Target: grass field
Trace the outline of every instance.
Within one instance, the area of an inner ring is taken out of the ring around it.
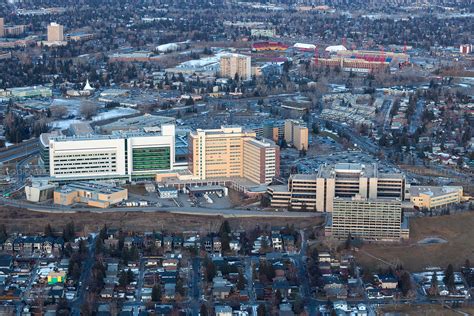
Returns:
[[[97,213],[84,212],[76,213],[66,213],[60,214],[36,212],[22,209],[2,207],[0,209],[0,224],[5,224],[8,232],[37,233],[42,233],[48,222],[55,231],[61,232],[63,227],[68,223],[73,221],[78,229],[88,232],[94,231],[106,224],[110,227],[139,232],[146,231],[165,231],[172,232],[195,231],[205,233],[209,231],[217,231],[224,219],[220,216],[198,216],[166,213],[160,212],[155,213],[131,212]],[[306,218],[303,220],[297,218],[293,219],[289,218],[284,219],[267,217],[263,218],[229,218],[228,220],[232,228],[237,229],[253,229],[258,225],[262,228],[266,227],[286,225],[293,225],[297,228],[303,228],[315,226],[321,224],[321,218]]]
[[[421,270],[429,266],[438,266],[444,268],[450,263],[457,267],[461,266],[467,258],[474,263],[474,212],[438,217],[431,217],[410,219],[410,239],[402,244],[365,244],[355,255],[358,261],[366,268],[375,271],[379,268],[386,268],[388,265],[375,258],[379,258],[384,261],[395,264],[402,264],[404,268],[413,271]],[[427,237],[435,237],[433,236],[441,237],[449,242],[441,244],[429,244],[421,245],[417,243]]]

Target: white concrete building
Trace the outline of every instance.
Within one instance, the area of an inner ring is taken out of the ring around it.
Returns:
[[[111,135],[91,135],[75,137],[52,137],[49,142],[49,166],[50,176],[53,180],[116,179],[124,179],[131,180],[135,179],[154,178],[156,173],[173,169],[175,158],[175,125],[161,125],[161,131],[152,133],[138,132],[118,132]]]
[[[44,181],[39,180],[41,181],[35,181],[30,185],[25,186],[25,189],[26,199],[31,202],[42,202],[53,198],[53,193],[55,188],[55,184],[51,184],[46,180],[42,180]]]

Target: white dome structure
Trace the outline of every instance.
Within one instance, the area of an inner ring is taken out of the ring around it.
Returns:
[[[345,46],[341,45],[337,45],[333,46],[329,46],[324,50],[327,52],[334,53],[340,51],[345,51],[348,49]]]

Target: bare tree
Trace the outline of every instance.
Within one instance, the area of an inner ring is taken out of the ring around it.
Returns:
[[[92,118],[98,111],[98,107],[96,104],[89,102],[85,103],[83,103],[80,107],[80,112],[83,117],[88,120]]]
[[[59,119],[64,117],[68,114],[68,110],[66,106],[59,105],[55,105],[50,107],[51,117],[57,119]]]

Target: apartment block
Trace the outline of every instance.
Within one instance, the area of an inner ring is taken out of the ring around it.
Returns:
[[[258,124],[252,125],[249,128],[255,131],[257,137],[270,139],[277,143],[284,137],[284,121],[267,121],[262,124]]]
[[[4,36],[18,36],[26,32],[27,25],[14,25],[12,26],[8,26],[4,27]]]
[[[296,149],[301,150],[308,150],[308,129],[303,121],[290,119],[285,121],[284,128],[284,139],[288,145],[293,145]]]
[[[274,142],[267,140],[258,140],[253,138],[244,140],[243,155],[243,177],[248,179],[256,183],[265,184],[270,184],[275,176],[279,176],[280,164],[280,149]]]
[[[60,42],[64,41],[64,30],[63,26],[53,22],[47,27],[47,41],[50,42]]]
[[[407,190],[404,175],[400,173],[391,173],[379,172],[377,164],[368,165],[353,163],[340,163],[333,165],[322,165],[316,174],[296,174],[291,176],[288,183],[287,192],[283,192],[283,188],[280,186],[276,188],[269,188],[268,192],[272,200],[272,206],[279,207],[286,205],[292,209],[325,212],[332,212],[334,208],[334,198],[349,198],[357,196],[369,199],[377,199],[379,198],[404,200],[407,194]],[[287,197],[290,200],[282,201],[283,197]],[[274,196],[277,197],[274,203]]]
[[[5,35],[5,29],[4,22],[4,18],[0,18],[0,37],[4,37]]]
[[[246,55],[238,54],[228,54],[220,57],[220,76],[233,79],[236,75],[244,80],[250,80],[252,75],[251,66],[251,57]]]
[[[463,198],[463,187],[459,186],[412,186],[409,191],[410,193],[410,200],[414,205],[416,207],[422,209],[433,209],[440,208],[448,206],[452,204],[456,204],[461,202]]]
[[[175,125],[162,125],[159,132],[146,133],[141,131],[135,132],[117,132],[110,135],[92,135],[68,137],[62,136],[49,138],[49,170],[51,179],[59,181],[66,180],[125,179],[130,180],[135,179],[154,178],[157,172],[172,170],[174,166],[175,154]]]
[[[326,235],[339,239],[345,239],[349,236],[359,238],[366,240],[385,241],[398,241],[402,239],[408,238],[409,233],[407,228],[402,224],[402,208],[400,199],[369,199],[358,196],[347,198],[336,197],[334,200],[334,208],[325,231]]]
[[[216,178],[225,178],[240,177],[246,178],[256,183],[270,183],[272,177],[279,175],[279,148],[272,142],[268,140],[256,140],[256,132],[244,130],[238,126],[224,126],[220,129],[204,130],[200,129],[190,133],[188,144],[189,144],[189,167],[192,174],[198,179],[202,180]]]

